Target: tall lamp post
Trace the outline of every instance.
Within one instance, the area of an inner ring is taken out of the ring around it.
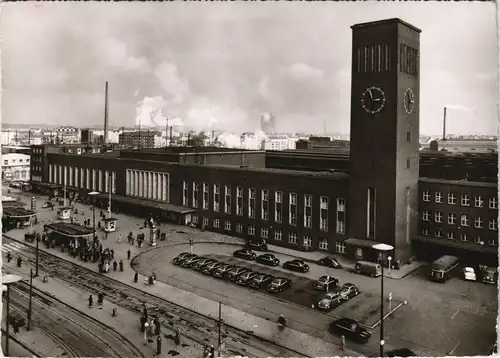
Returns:
[[[93,191],[87,194],[93,198],[92,204],[93,208],[93,241],[95,238],[96,234],[95,217],[95,204],[96,200],[95,197],[100,193],[96,191]]]
[[[2,278],[2,285],[5,285],[7,288],[7,303],[6,308],[7,312],[6,331],[6,342],[5,349],[6,347],[5,354],[7,356],[9,356],[9,330],[10,322],[9,324],[10,306],[10,285],[16,282],[20,282],[23,278],[22,276],[9,274],[7,275],[3,275]]]
[[[380,260],[381,266],[381,291],[380,314],[380,357],[384,357],[384,343],[385,345],[384,336],[384,319],[383,321],[384,315],[384,264],[383,260]],[[381,258],[383,259],[385,253],[394,249],[394,247],[390,245],[382,243],[380,243],[372,246],[373,249],[379,252]]]

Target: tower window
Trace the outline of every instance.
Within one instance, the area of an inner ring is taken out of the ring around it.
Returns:
[[[385,67],[385,71],[389,71],[390,69],[390,48],[388,44],[386,44],[384,45],[385,51],[385,62],[384,60]]]
[[[371,49],[370,64],[370,72],[375,72],[375,46],[373,45],[371,45]]]
[[[411,163],[410,159],[407,159],[406,162],[406,168],[409,169],[410,169],[410,163]]]
[[[377,54],[377,72],[381,72],[382,60],[382,47],[379,43],[377,46],[376,52]]]
[[[408,143],[409,142],[411,141],[411,132],[407,132],[406,135]]]
[[[360,73],[361,71],[361,50],[359,47],[357,50],[357,72]]]
[[[364,49],[364,72],[368,72],[368,59],[369,53],[368,46],[365,46]]]

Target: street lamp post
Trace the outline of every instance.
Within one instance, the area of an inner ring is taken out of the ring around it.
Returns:
[[[88,194],[88,195],[92,196],[93,200],[93,235],[93,240],[94,240],[96,235],[95,218],[95,201],[96,203],[95,197],[100,193],[96,191],[93,191]]]
[[[383,260],[380,260],[381,264],[381,290],[380,313],[380,357],[384,357],[384,343],[385,345],[384,336],[384,320],[383,322],[384,314],[384,264]],[[382,243],[372,245],[372,248],[379,252],[382,259],[384,254],[385,253],[394,249],[394,247],[390,245]]]
[[[5,285],[7,288],[7,307],[6,336],[6,343],[5,348],[6,346],[5,355],[9,357],[9,330],[10,322],[9,324],[10,306],[10,285],[23,279],[21,276],[17,275],[7,274],[9,275],[3,275],[2,278],[2,285]]]

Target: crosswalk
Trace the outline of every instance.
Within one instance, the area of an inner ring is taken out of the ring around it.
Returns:
[[[18,251],[27,247],[26,245],[19,243],[15,242],[11,242],[9,243],[3,243],[1,249],[3,253],[6,253],[11,252]]]

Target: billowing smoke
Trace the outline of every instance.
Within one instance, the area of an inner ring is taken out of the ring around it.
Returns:
[[[240,136],[232,133],[223,133],[218,136],[217,140],[220,142],[223,147],[232,148],[241,148],[242,145]]]
[[[261,117],[262,122],[265,123],[270,122],[272,120],[272,116],[271,113],[267,112],[266,112],[262,114]]]

